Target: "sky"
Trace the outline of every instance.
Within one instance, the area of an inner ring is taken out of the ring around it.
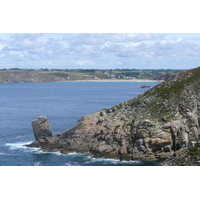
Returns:
[[[42,68],[59,69],[122,69],[126,68],[133,69],[188,69],[200,66],[200,33],[116,33],[34,33],[0,33],[0,68],[21,68],[25,69],[29,68],[34,69]]]

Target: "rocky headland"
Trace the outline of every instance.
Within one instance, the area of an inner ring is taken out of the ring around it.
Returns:
[[[167,159],[162,165],[194,165],[198,165],[198,140],[200,132],[200,66],[198,68],[186,71],[178,75],[174,78],[150,89],[138,96],[128,101],[119,104],[109,109],[103,109],[98,112],[84,116],[78,122],[76,126],[68,130],[52,136],[47,118],[43,116],[36,119],[32,123],[36,141],[28,145],[30,147],[39,147],[44,151],[59,151],[64,154],[71,152],[83,153],[90,152],[90,154],[96,157],[115,158],[123,160],[148,160]],[[184,163],[182,159],[175,160],[180,157],[184,159],[184,156],[189,156],[188,163]],[[191,155],[196,155],[196,161],[192,161]]]

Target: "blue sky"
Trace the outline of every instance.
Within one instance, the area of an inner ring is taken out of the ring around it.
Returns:
[[[39,68],[80,69],[114,69],[118,68],[159,69],[188,69],[200,66],[200,33],[79,33],[75,34],[71,33],[20,33],[8,33],[10,34],[2,33],[0,35],[0,68],[31,68],[35,69]]]

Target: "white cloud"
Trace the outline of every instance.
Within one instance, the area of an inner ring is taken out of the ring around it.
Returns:
[[[148,67],[154,67],[152,63],[160,62],[161,67],[166,65],[168,59],[170,66],[172,66],[173,61],[178,63],[177,59],[179,59],[179,63],[180,67],[191,60],[191,58],[195,58],[195,62],[196,64],[200,56],[200,42],[193,41],[185,39],[184,35],[168,37],[168,34],[139,33],[135,34],[117,33],[96,34],[92,33],[85,34],[8,34],[6,38],[0,36],[0,67],[13,66],[14,67],[19,64],[23,68],[28,67],[32,67],[34,61],[34,66],[38,66],[45,67],[49,65],[56,66],[63,68],[71,68],[79,66],[85,68],[92,66],[98,68],[102,67],[107,68],[123,67],[127,68],[132,67],[143,67],[148,64]]]
[[[153,40],[153,41],[158,39],[158,36],[156,34],[148,33],[144,33],[138,34],[140,33],[134,34],[135,33],[131,34],[127,34],[126,36],[129,41],[137,42],[140,41]]]
[[[0,51],[7,45],[4,44],[0,44]]]
[[[181,42],[183,39],[184,38],[179,38],[178,37],[177,42]]]
[[[12,34],[11,37],[12,39],[17,40],[17,41],[26,39],[35,40],[43,35],[42,33],[15,33],[17,34]]]
[[[81,61],[76,61],[75,63],[81,66],[88,65],[94,65],[94,62],[93,62],[89,60],[83,60]]]

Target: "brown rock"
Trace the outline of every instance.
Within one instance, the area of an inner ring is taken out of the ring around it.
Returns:
[[[50,129],[50,125],[48,121],[48,118],[45,116],[41,116],[39,117],[32,122],[32,124],[34,135],[37,141],[44,142],[48,141],[49,138],[52,137],[52,131],[48,129]]]
[[[130,100],[117,105],[107,110],[102,110],[93,114],[87,115],[79,120],[76,126],[53,137],[50,128],[47,118],[43,116],[33,121],[33,127],[36,140],[40,142],[41,148],[58,149],[63,152],[69,152],[73,151],[80,152],[90,152],[97,157],[113,157],[123,159],[134,159],[145,160],[162,159],[175,154],[178,151],[184,148],[188,148],[191,141],[196,141],[200,133],[200,72],[200,67],[196,69],[191,70],[179,75],[175,79],[167,81],[150,89],[144,93]]]

